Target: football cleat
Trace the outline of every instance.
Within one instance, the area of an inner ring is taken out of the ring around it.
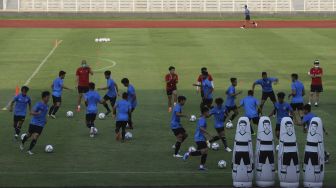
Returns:
[[[228,146],[227,148],[226,146],[225,151],[230,152],[232,152],[232,148],[231,150]]]

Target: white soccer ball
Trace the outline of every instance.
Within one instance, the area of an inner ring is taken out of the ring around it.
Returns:
[[[21,136],[21,142],[27,134],[25,133],[24,132]]]
[[[95,135],[99,134],[98,133],[98,129],[95,127],[94,126],[93,133]]]
[[[50,153],[53,152],[53,146],[51,145],[46,145],[45,150],[46,153]]]
[[[196,121],[196,119],[197,119],[195,115],[191,115],[190,120],[192,122]]]
[[[218,163],[218,167],[221,169],[226,168],[227,164],[225,160],[220,160]]]
[[[74,113],[71,111],[67,111],[66,116],[66,117],[70,118],[73,117]]]
[[[188,152],[192,152],[196,151],[196,148],[194,146],[190,146],[188,149]]]
[[[102,120],[103,119],[105,119],[105,114],[103,113],[99,113],[98,118]]]
[[[233,123],[231,122],[227,122],[226,124],[226,128],[231,129],[233,127]]]
[[[131,140],[133,136],[131,132],[126,132],[125,135],[125,139],[127,140]]]
[[[218,143],[215,142],[211,144],[211,149],[214,150],[219,150],[219,146],[220,147]]]

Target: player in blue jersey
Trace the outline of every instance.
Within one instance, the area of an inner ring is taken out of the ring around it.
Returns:
[[[259,101],[254,97],[254,93],[253,90],[249,90],[248,92],[248,96],[244,98],[240,101],[240,105],[239,108],[244,107],[245,111],[245,116],[248,117],[253,124],[258,125],[260,117],[259,116],[260,109],[259,108]],[[251,126],[251,134],[253,135],[257,134],[253,131],[252,124]]]
[[[213,107],[210,111],[210,115],[213,115],[214,117],[214,126],[217,132],[218,136],[213,137],[209,142],[212,143],[220,139],[221,139],[224,145],[224,149],[228,152],[229,152],[233,151],[228,147],[227,142],[225,135],[225,130],[224,125],[225,119],[227,115],[227,108],[223,105],[224,101],[222,98],[216,98],[215,100],[216,106]]]
[[[62,100],[62,93],[63,89],[67,89],[69,90],[71,89],[65,86],[64,85],[64,80],[66,73],[65,71],[60,71],[59,73],[59,77],[54,80],[51,86],[52,90],[52,94],[53,104],[50,108],[48,115],[54,119],[56,119],[56,117],[55,115],[59,108],[61,104]]]
[[[48,91],[43,91],[41,95],[42,99],[40,102],[36,103],[30,113],[32,117],[29,127],[28,133],[23,137],[22,142],[20,145],[20,149],[24,151],[24,143],[30,138],[32,138],[32,140],[29,147],[29,150],[27,151],[29,155],[33,155],[34,154],[32,151],[33,147],[36,145],[37,141],[43,130],[47,122],[48,104],[50,96],[50,92]]]
[[[272,85],[275,84],[277,84],[279,80],[277,79],[279,78],[268,77],[267,73],[266,72],[262,72],[262,78],[255,81],[252,86],[252,89],[254,92],[256,84],[257,85],[260,85],[262,88],[262,96],[260,106],[261,114],[263,109],[264,104],[269,97],[273,104],[274,105],[276,101],[275,93],[274,93]]]
[[[200,84],[193,84],[193,86],[201,87],[202,97],[202,101],[200,107],[202,110],[202,107],[206,106],[206,107],[210,108],[212,107],[213,99],[213,94],[214,88],[212,83],[210,79],[209,80],[209,76],[208,72],[202,72],[203,78],[202,76],[202,80]]]
[[[289,103],[285,102],[285,93],[281,92],[280,91],[277,95],[278,99],[278,103],[277,101],[274,105],[274,110],[270,113],[270,117],[276,114],[276,129],[275,127],[276,135],[277,139],[279,139],[281,123],[282,118],[286,117],[290,117],[290,114],[293,114],[293,110]],[[278,149],[278,146],[277,147]]]
[[[244,6],[244,10],[245,20],[243,26],[240,28],[245,29],[247,24],[251,24],[254,26],[252,27],[257,27],[257,23],[255,21],[251,21],[251,17],[250,10],[249,10],[247,5]]]
[[[105,78],[107,81],[107,86],[102,88],[98,88],[98,90],[107,90],[107,92],[103,98],[104,100],[104,107],[106,108],[107,112],[106,111],[105,115],[108,115],[111,111],[107,103],[107,101],[110,101],[111,107],[112,108],[114,107],[118,94],[118,86],[115,81],[111,78],[111,71],[105,71],[104,74]]]
[[[97,134],[97,130],[94,123],[96,119],[96,116],[98,112],[98,108],[97,104],[100,103],[100,104],[104,104],[104,101],[101,97],[97,91],[95,91],[95,84],[91,82],[89,84],[89,90],[84,96],[86,108],[86,124],[90,131],[89,133],[91,138],[92,138]]]
[[[229,119],[227,123],[227,126],[232,127],[233,125],[232,120],[233,122],[234,118],[238,115],[238,109],[235,102],[236,97],[242,93],[242,91],[236,92],[237,80],[237,78],[231,78],[230,77],[231,85],[226,91],[226,100],[225,105],[228,115],[232,110],[233,112],[233,113]]]
[[[128,124],[130,129],[133,129],[133,126],[132,115],[137,105],[137,99],[135,89],[133,85],[131,85],[128,78],[123,78],[121,81],[121,82],[127,89],[128,98],[128,102],[130,103],[132,108],[131,112],[132,112],[129,118],[129,120]]]
[[[303,108],[304,102],[305,89],[303,83],[298,80],[298,74],[295,74],[295,73],[291,75],[292,80],[291,89],[291,94],[288,96],[289,100],[292,96],[291,105],[294,111],[293,118],[294,116],[294,122],[295,124],[299,124],[301,119],[303,116],[302,112]]]
[[[128,123],[132,108],[131,104],[127,101],[128,97],[128,95],[125,91],[122,95],[122,99],[116,102],[116,103],[113,108],[113,116],[115,117],[116,121],[116,127],[115,132],[116,136],[116,140],[120,140],[120,138],[123,143],[125,139],[125,135],[126,131],[125,131],[127,124]],[[122,130],[121,135],[120,134],[120,129]]]
[[[307,132],[311,123],[311,121],[314,117],[318,117],[313,113],[311,111],[311,105],[307,104],[303,106],[303,109],[304,115],[300,124],[303,128],[304,133],[308,133]],[[330,154],[325,148],[325,163],[327,163],[329,162]],[[328,133],[325,128],[324,126],[323,129],[323,130],[326,135],[328,135]]]
[[[14,97],[10,105],[9,111],[12,112],[14,104],[15,104],[14,113],[14,125],[13,123],[14,131],[14,137],[17,141],[17,139],[21,131],[22,126],[25,120],[25,119],[27,112],[27,107],[29,107],[29,113],[31,110],[31,99],[27,94],[29,90],[30,89],[26,86],[22,86],[21,89],[21,93]]]
[[[185,96],[178,96],[178,102],[173,108],[171,120],[170,125],[170,127],[172,131],[176,138],[176,142],[174,146],[173,147],[175,151],[174,152],[173,157],[177,158],[181,158],[182,157],[179,153],[179,152],[181,145],[188,136],[188,135],[183,127],[181,123],[181,118],[188,117],[182,113],[182,108],[187,100]]]
[[[206,120],[209,116],[209,110],[207,107],[203,107],[201,110],[202,115],[201,116],[199,119],[194,136],[194,141],[195,141],[197,145],[197,149],[196,151],[186,152],[183,157],[183,160],[187,160],[189,157],[190,156],[201,156],[201,160],[199,168],[199,170],[206,170],[205,165],[207,157],[208,149],[207,143],[206,140],[207,139],[206,136],[210,138],[212,138],[212,137],[207,131],[207,122]]]

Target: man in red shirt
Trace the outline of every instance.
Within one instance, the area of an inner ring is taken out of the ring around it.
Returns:
[[[319,60],[315,60],[314,63],[314,67],[311,68],[308,74],[309,74],[312,79],[311,86],[311,91],[308,104],[310,105],[314,102],[316,103],[314,104],[317,108],[319,101],[319,96],[322,91],[323,93],[322,78],[323,74],[323,70],[319,65]]]
[[[169,68],[169,72],[165,77],[166,86],[166,90],[168,98],[168,111],[171,112],[172,110],[172,98],[174,98],[174,105],[176,104],[177,100],[177,86],[176,86],[178,82],[178,76],[175,72],[175,67],[171,66]]]
[[[89,90],[89,81],[90,83],[89,76],[92,75],[93,75],[93,73],[91,69],[87,64],[86,60],[82,60],[81,65],[82,66],[78,68],[76,72],[76,80],[78,92],[79,93],[78,100],[77,112],[79,112],[81,107],[81,101],[83,97],[83,94],[88,92]]]
[[[204,75],[207,75],[207,79],[211,82],[212,86],[213,87],[214,87],[212,75],[211,77],[211,74],[209,74],[206,67],[202,67],[201,69],[201,73],[198,77],[196,86],[197,85],[201,85],[202,81],[203,81]],[[201,92],[201,96],[203,99],[203,92],[201,91],[201,87],[197,86],[197,92]]]

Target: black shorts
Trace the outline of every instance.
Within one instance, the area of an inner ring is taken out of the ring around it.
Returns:
[[[245,20],[249,21],[250,19],[251,21],[250,15],[246,15],[245,18]]]
[[[197,149],[198,150],[206,149],[207,147],[207,143],[204,141],[198,141],[197,143],[196,141]]]
[[[219,127],[221,128],[215,128],[218,134],[219,133],[220,133],[224,131],[225,130],[224,127]]]
[[[274,164],[274,155],[273,151],[260,151],[259,156],[259,163],[264,164],[266,163],[266,159],[268,158],[270,164]]]
[[[13,117],[14,121],[14,122],[18,122],[23,121],[25,120],[25,116],[20,116],[14,115],[14,119]]]
[[[43,130],[43,127],[31,124],[30,123],[29,128],[28,130],[29,134],[38,133],[40,136]]]
[[[303,110],[303,108],[304,104],[302,103],[292,103],[290,104],[292,108],[294,111],[299,110]]]
[[[277,123],[276,126],[275,130],[280,132],[281,125]]]
[[[266,101],[269,97],[272,102],[276,102],[276,97],[274,91],[270,91],[272,92],[262,92],[262,100],[265,100]]]
[[[202,101],[202,105],[205,106],[211,106],[213,102],[213,101],[212,97],[211,99],[203,99]]]
[[[304,159],[304,164],[308,165],[309,159],[310,159],[312,165],[314,166],[319,165],[318,162],[319,164],[318,158],[319,160],[318,153],[316,152],[305,152]]]
[[[292,160],[293,160],[294,164],[294,165],[298,165],[298,156],[297,152],[284,152],[283,155],[283,157],[282,161],[283,165],[289,166],[290,165]]]
[[[116,127],[115,131],[118,132],[119,132],[120,128],[122,128],[122,130],[126,130],[125,129],[128,123],[128,121],[116,121]]]
[[[228,107],[230,106],[226,106],[228,114],[229,113],[232,111],[233,111],[237,110],[237,106],[235,105],[233,106]]]
[[[178,89],[174,88],[172,89],[166,89],[166,92],[168,96],[170,96]]]
[[[321,85],[311,85],[311,92],[319,92],[317,93],[323,92],[323,86]]]
[[[244,165],[250,165],[251,163],[250,159],[249,152],[241,152],[237,151],[236,153],[235,151],[235,163],[236,165],[240,165],[241,159],[243,159]]]
[[[91,122],[96,120],[96,115],[98,114],[92,113],[88,114],[86,114],[86,121],[91,121]]]
[[[107,95],[106,95],[103,97],[105,101],[110,101],[111,105],[114,106],[116,101],[116,97],[110,97]]]
[[[258,125],[259,123],[259,121],[260,117],[253,117],[255,118],[250,118],[250,122],[251,120],[253,124]]]
[[[89,87],[87,86],[78,86],[78,93],[87,93],[89,91]]]
[[[180,134],[185,134],[186,133],[185,129],[181,127],[182,128],[172,129],[172,130],[175,136],[179,135]]]
[[[62,102],[62,98],[61,97],[57,97],[53,95],[52,94],[53,103],[61,102],[60,103]]]

